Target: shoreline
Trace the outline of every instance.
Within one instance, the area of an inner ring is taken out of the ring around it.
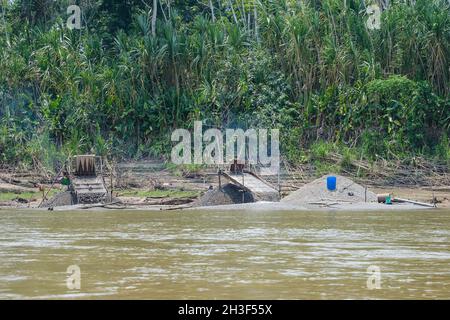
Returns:
[[[124,163],[118,171],[113,182],[114,188],[113,196],[121,203],[114,205],[106,204],[99,206],[92,204],[93,209],[100,207],[106,210],[119,209],[144,210],[177,210],[212,209],[219,206],[192,207],[195,200],[206,192],[211,186],[218,187],[218,176],[212,169],[203,169],[199,171],[181,174],[167,169],[158,161],[146,161],[148,162]],[[49,177],[44,177],[32,172],[10,173],[6,171],[0,171],[0,210],[13,209],[37,209],[43,198],[42,194],[50,189]],[[377,194],[390,193],[397,197],[418,201],[431,204],[435,197],[437,208],[450,208],[450,186],[442,184],[431,187],[429,184],[423,185],[396,185],[391,183],[391,179],[381,184],[377,181],[376,186],[366,183],[367,179],[354,177],[348,173],[347,177],[363,183],[370,190]],[[287,173],[283,176],[282,193],[283,198],[316,178],[313,174],[295,171]],[[363,203],[358,205],[338,204],[338,210],[358,208],[362,210],[386,210],[386,205],[374,206]],[[257,202],[245,204],[246,208],[260,207],[263,211],[267,205]],[[59,192],[65,191],[64,187],[58,185],[49,194],[49,198]],[[316,208],[306,205],[296,205],[296,210],[308,210]],[[90,210],[89,205],[78,205],[71,208],[78,210]],[[276,203],[275,208],[283,210],[290,206]],[[444,173],[438,181],[448,181],[448,175]],[[400,204],[395,204],[391,207],[396,211]],[[242,205],[237,204],[232,206],[242,209]],[[226,205],[220,209],[229,209]],[[109,184],[109,179],[104,178]],[[57,206],[53,210],[59,210]]]
[[[54,207],[50,211],[96,211],[103,210],[158,211],[169,211],[173,210],[182,211],[188,211],[223,210],[227,211],[242,210],[248,210],[252,211],[256,210],[267,211],[273,210],[286,211],[328,211],[332,210],[343,211],[388,211],[411,210],[450,209],[450,195],[445,191],[434,191],[435,197],[441,202],[436,204],[436,208],[432,208],[406,203],[397,203],[390,205],[376,203],[372,202],[362,203],[328,203],[314,205],[302,204],[291,204],[280,202],[258,202],[241,204],[225,205],[203,206],[193,206],[188,204],[172,205],[168,205],[153,203],[148,203],[148,198],[144,197],[118,197],[118,203],[95,204],[89,205],[83,204],[67,206]],[[401,195],[405,196],[409,199],[419,200],[430,203],[433,191],[427,190],[422,187],[414,188],[407,187],[403,188],[376,187],[370,190],[380,193],[386,193],[391,192],[398,196]],[[50,208],[38,208],[41,199],[36,200],[26,204],[15,201],[4,201],[0,202],[0,211],[11,209],[22,210],[46,211]],[[187,198],[175,197],[163,197],[159,198],[159,202],[185,200]],[[133,189],[136,191],[142,190],[140,189]],[[195,202],[195,197],[191,199]]]
[[[256,202],[256,203],[210,206],[198,207],[178,208],[159,206],[138,206],[120,207],[116,208],[112,207],[99,207],[85,208],[81,205],[55,207],[51,212],[106,212],[110,211],[149,212],[159,212],[163,211],[186,212],[192,213],[193,212],[212,211],[233,212],[237,211],[242,212],[269,212],[273,211],[282,212],[387,212],[410,211],[440,211],[449,209],[449,207],[438,207],[434,208],[421,206],[412,204],[401,204],[389,205],[374,203],[335,204],[324,206],[310,206],[289,205],[280,203]],[[49,210],[45,208],[25,208],[17,207],[13,208],[9,207],[4,208],[0,207],[0,211],[4,211],[12,209],[20,211],[35,212],[48,212]]]

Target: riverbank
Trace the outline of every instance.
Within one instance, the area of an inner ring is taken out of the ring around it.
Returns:
[[[113,188],[113,194],[116,199],[116,204],[108,206],[103,205],[104,208],[118,208],[127,207],[142,208],[159,210],[164,209],[183,208],[191,206],[195,200],[206,192],[212,187],[218,186],[218,178],[214,169],[205,168],[193,170],[188,170],[168,168],[161,161],[143,161],[141,162],[130,162],[119,164],[111,179],[106,177],[107,188],[111,188],[111,181]],[[52,177],[27,171],[13,171],[3,170],[0,174],[0,208],[37,208],[45,195],[49,198],[59,192],[65,191],[65,187],[57,185],[52,187]],[[390,176],[383,184],[382,176],[372,179],[373,184],[366,178],[357,178],[347,174],[350,178],[363,185],[376,194],[390,193],[399,198],[405,198],[427,203],[436,202],[438,208],[450,208],[450,186],[444,183],[449,180],[447,173],[443,173],[434,180],[438,183],[431,187],[429,180],[424,185],[418,184],[410,185],[402,183],[396,184]],[[314,172],[308,171],[292,170],[288,172],[284,171],[280,178],[282,195],[286,196],[299,188],[315,179]],[[369,209],[363,206],[359,209]]]

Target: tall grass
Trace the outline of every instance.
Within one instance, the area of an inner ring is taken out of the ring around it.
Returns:
[[[222,127],[229,125],[282,127],[284,150],[292,161],[302,156],[295,150],[308,147],[318,139],[362,147],[366,156],[416,153],[443,154],[435,148],[435,138],[450,135],[449,76],[450,37],[449,4],[445,1],[416,0],[414,5],[395,0],[383,11],[381,30],[367,29],[364,1],[355,0],[289,1],[248,0],[244,1],[215,0],[214,21],[209,8],[193,2],[161,1],[154,35],[151,28],[152,10],[141,1],[130,1],[130,10],[123,12],[118,1],[80,2],[87,23],[81,31],[65,29],[65,4],[24,0],[1,7],[6,17],[0,29],[0,133],[1,161],[30,161],[39,156],[37,133],[46,131],[56,148],[66,153],[90,150],[104,154],[112,152],[123,157],[167,154],[170,149],[169,133],[173,128],[190,126],[194,120],[204,120],[208,125]],[[47,163],[46,156],[42,154],[41,161]]]

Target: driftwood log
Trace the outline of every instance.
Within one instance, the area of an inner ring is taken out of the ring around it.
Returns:
[[[427,203],[419,202],[420,201],[415,201],[407,199],[399,198],[395,198],[391,201],[401,203],[409,203],[417,205],[426,207],[435,208],[436,206],[437,205]]]

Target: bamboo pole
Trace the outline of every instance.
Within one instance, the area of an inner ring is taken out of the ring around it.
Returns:
[[[38,208],[41,208],[41,206],[47,197],[49,193],[52,189],[55,183],[56,183],[57,177],[59,177],[63,170],[64,170],[65,164],[64,164],[56,177],[53,181],[50,187],[47,192],[44,196],[39,205]]]

